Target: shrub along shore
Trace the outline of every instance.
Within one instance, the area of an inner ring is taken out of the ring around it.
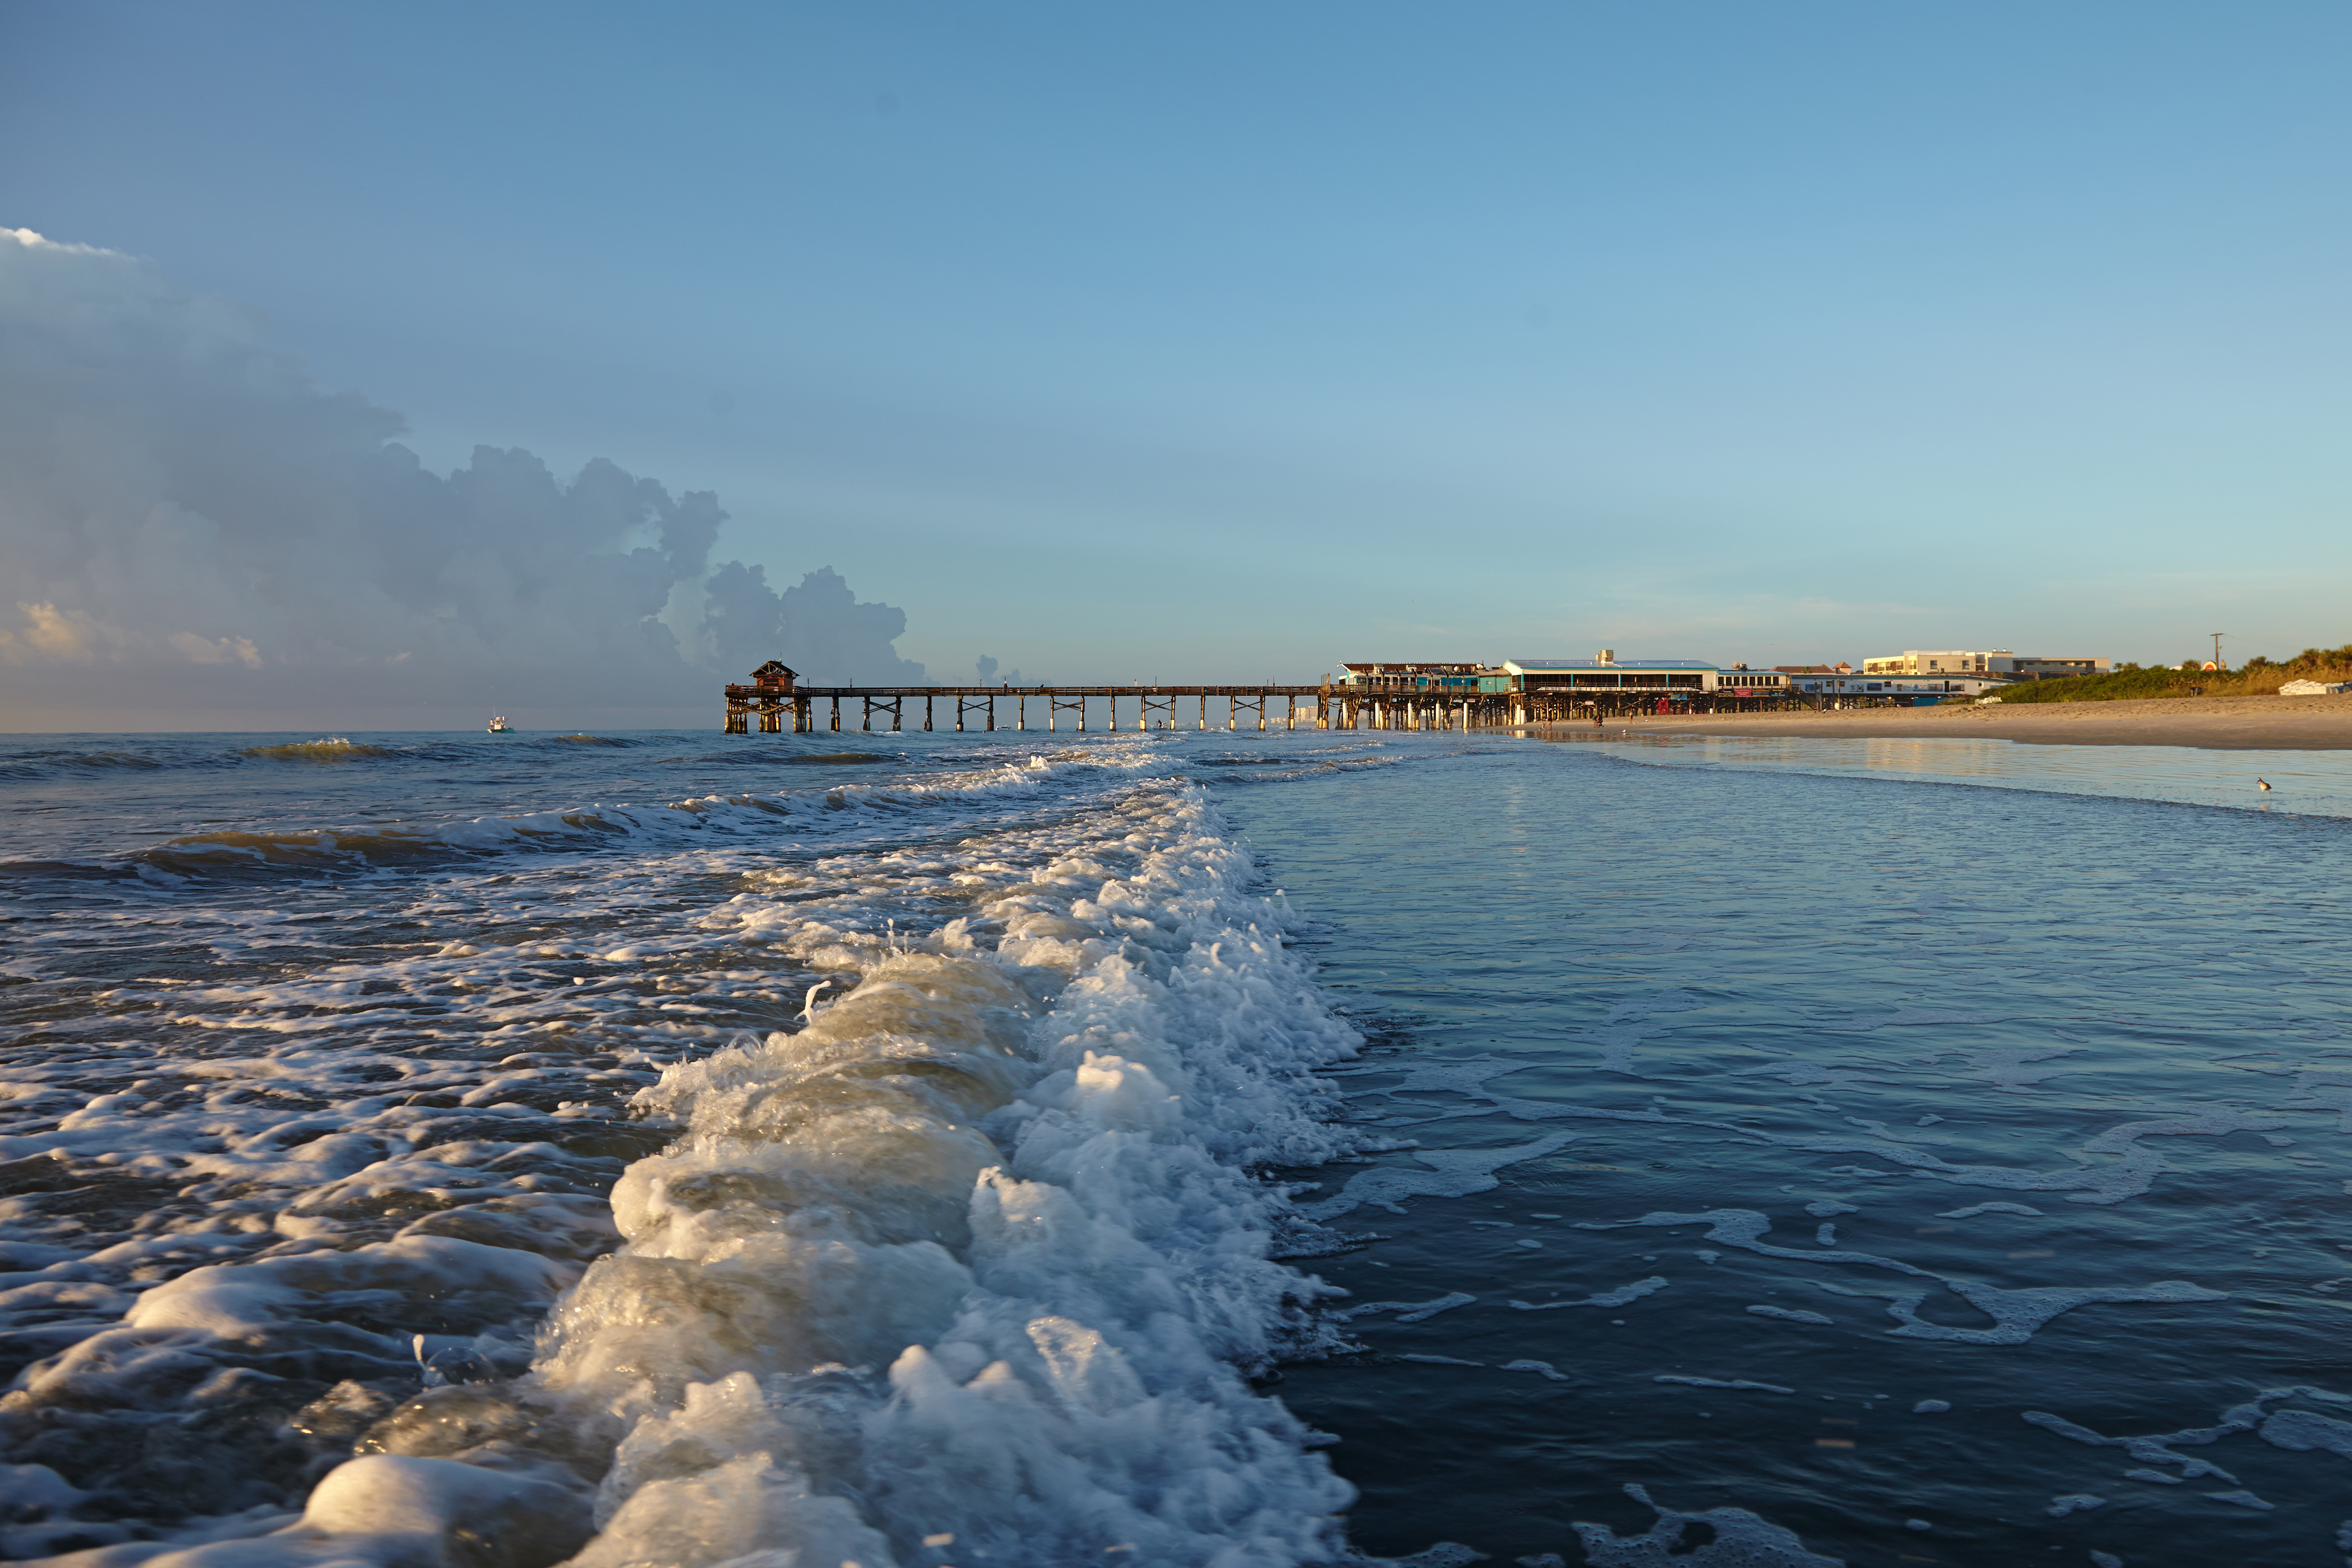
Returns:
[[[2190,668],[2123,666],[2109,674],[2017,682],[1998,692],[2002,705],[2203,697],[2263,696],[2276,694],[2283,683],[2301,679],[2337,682],[2352,680],[2352,643],[2335,649],[2308,648],[2284,662],[2256,656],[2236,669],[2213,670]]]

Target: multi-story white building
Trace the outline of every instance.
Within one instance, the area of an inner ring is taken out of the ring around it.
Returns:
[[[2011,679],[2051,679],[2069,676],[2109,673],[2113,662],[2106,658],[2084,657],[2020,656],[2006,649],[1990,650],[1907,650],[1900,655],[1866,658],[1862,669],[1864,676],[1942,677],[1978,675]]]
[[[1898,656],[1882,656],[1865,658],[1862,670],[1866,676],[1944,676],[2004,673],[2016,658],[2009,649],[1981,651],[1908,650]]]

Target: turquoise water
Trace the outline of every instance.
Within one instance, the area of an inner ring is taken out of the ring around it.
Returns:
[[[347,1560],[390,1562],[319,1498],[382,1493],[385,1455],[456,1466],[425,1489],[460,1527],[471,1475],[497,1480],[516,1561],[727,1563],[782,1543],[865,1563],[1300,1563],[1372,1557],[1610,1563],[2342,1563],[2352,1495],[2352,1000],[2346,989],[2352,771],[2338,755],[2005,744],[1247,733],[14,738],[1,744],[0,1372],[8,1556],[99,1549],[173,1568],[310,1523]],[[839,1120],[889,1084],[898,1117],[950,1081],[961,1110],[912,1142]],[[989,1160],[1014,1173],[1045,1249],[1005,1242]],[[745,1237],[793,1238],[747,1284]]]

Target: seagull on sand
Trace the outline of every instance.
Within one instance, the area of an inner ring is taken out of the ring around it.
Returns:
[[[2259,789],[2263,792],[2269,792],[2274,787],[2258,776],[2256,782]]]

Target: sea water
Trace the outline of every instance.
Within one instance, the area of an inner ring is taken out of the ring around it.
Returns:
[[[0,1552],[89,1563],[885,1564],[1527,1563],[2341,1563],[2352,1551],[2352,1221],[2345,871],[2352,771],[2326,754],[1913,744],[1284,732],[16,738],[1,744],[0,1353]]]

